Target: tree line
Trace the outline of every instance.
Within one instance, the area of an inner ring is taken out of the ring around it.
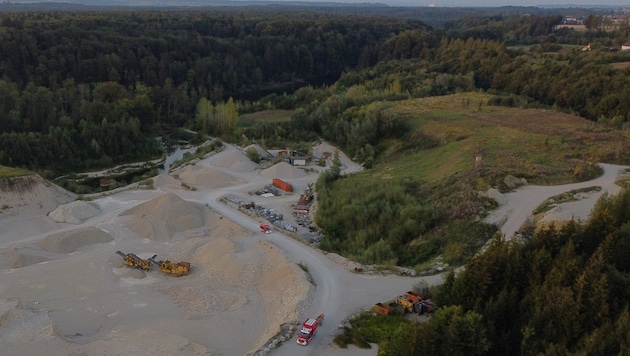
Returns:
[[[14,12],[0,13],[0,36],[3,46],[0,57],[0,164],[48,172],[52,175],[101,167],[160,154],[153,136],[172,129],[185,126],[211,133],[225,134],[235,128],[235,116],[244,98],[289,87],[333,81],[347,68],[366,67],[377,62],[379,55],[379,43],[401,31],[427,27],[418,21],[387,19],[376,21],[349,16],[333,17],[306,13],[296,17],[281,13],[228,12],[210,11]],[[211,106],[214,123],[223,126],[208,126],[211,120],[200,120],[201,108]],[[229,108],[229,119],[219,119],[224,108]],[[233,96],[239,102],[225,106]]]

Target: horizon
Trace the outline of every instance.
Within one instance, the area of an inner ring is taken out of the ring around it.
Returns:
[[[519,7],[564,8],[582,7],[587,8],[630,7],[630,0],[603,0],[606,2],[598,5],[596,0],[479,0],[361,0],[324,0],[320,1],[314,0],[182,0],[107,0],[101,1],[85,0],[1,0],[4,4],[49,3],[65,3],[86,4],[106,6],[198,6],[231,3],[262,3],[302,3],[314,4],[318,3],[355,5],[359,4],[416,7],[456,8],[495,7],[515,6]]]

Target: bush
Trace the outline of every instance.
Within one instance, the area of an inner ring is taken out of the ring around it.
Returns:
[[[252,146],[245,151],[247,157],[252,161],[256,163],[260,163],[261,159],[260,153],[254,148]]]

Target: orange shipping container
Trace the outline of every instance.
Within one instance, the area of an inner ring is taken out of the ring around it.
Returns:
[[[274,186],[286,191],[289,192],[293,191],[293,189],[292,185],[278,178],[273,178],[272,182]]]

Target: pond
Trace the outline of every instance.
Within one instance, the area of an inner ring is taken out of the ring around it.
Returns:
[[[194,154],[196,150],[196,147],[188,146],[184,146],[178,145],[174,150],[168,153],[162,166],[160,167],[158,172],[159,174],[168,173],[170,167],[173,163],[182,159],[185,153],[189,153]]]

